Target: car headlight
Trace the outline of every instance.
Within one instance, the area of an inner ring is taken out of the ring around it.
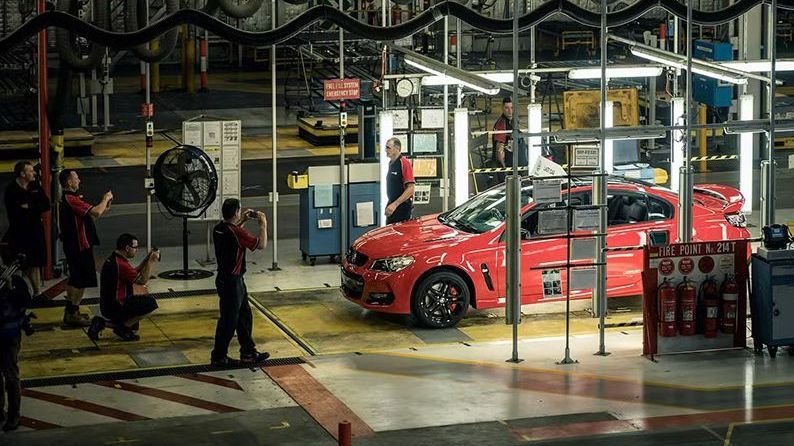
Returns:
[[[411,256],[402,256],[400,257],[395,257],[375,260],[372,265],[370,270],[389,272],[397,272],[409,266],[414,262],[414,258]]]

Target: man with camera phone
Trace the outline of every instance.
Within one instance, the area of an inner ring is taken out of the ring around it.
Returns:
[[[110,321],[114,333],[125,341],[134,341],[139,340],[137,329],[139,321],[159,307],[156,300],[148,294],[138,295],[134,294],[133,284],[146,285],[152,273],[154,263],[160,261],[160,251],[156,248],[152,249],[146,256],[140,265],[134,267],[128,262],[136,257],[139,247],[139,242],[136,237],[127,233],[119,235],[116,244],[116,248],[103,264],[100,276],[100,309],[103,317],[95,316],[92,320],[87,334],[95,342],[106,325],[106,319]]]
[[[267,220],[265,214],[260,211],[246,210],[243,214],[239,199],[230,198],[225,200],[222,205],[223,220],[214,227],[213,237],[218,269],[216,279],[216,286],[219,297],[220,316],[216,329],[214,347],[211,354],[211,363],[219,367],[258,363],[270,357],[267,352],[258,352],[252,337],[253,316],[248,302],[246,285],[243,277],[246,271],[246,249],[253,251],[265,249],[267,242]],[[240,348],[240,361],[228,357],[228,347],[236,331]],[[243,228],[244,223],[254,218],[259,225],[258,236],[253,235]]]

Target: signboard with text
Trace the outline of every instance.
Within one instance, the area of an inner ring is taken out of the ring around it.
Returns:
[[[335,101],[359,99],[360,97],[360,79],[354,79],[336,79],[324,80],[324,101]]]

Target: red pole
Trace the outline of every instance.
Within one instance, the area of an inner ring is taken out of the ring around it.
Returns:
[[[343,421],[338,424],[338,446],[352,446],[352,431],[351,424],[347,421]]]
[[[204,92],[208,91],[208,75],[207,71],[208,65],[207,56],[208,58],[207,49],[207,41],[204,37],[200,37],[199,43],[200,45],[199,49],[200,53],[200,91]]]
[[[47,32],[45,28],[39,33],[38,44],[38,85],[39,107],[39,145],[42,189],[49,197],[51,194],[51,166],[49,144],[49,129],[47,116],[48,92],[47,43]],[[43,217],[46,252],[46,265],[43,271],[43,276],[45,280],[52,278],[52,212],[46,212]],[[37,12],[40,14],[45,12],[45,0],[37,0]]]

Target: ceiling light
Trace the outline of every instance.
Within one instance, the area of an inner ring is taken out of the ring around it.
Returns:
[[[757,60],[755,61],[732,61],[720,62],[721,65],[728,69],[734,69],[747,72],[771,72],[771,62],[764,60]],[[794,71],[794,60],[790,59],[781,59],[776,61],[776,66],[775,68],[776,72]]]
[[[433,74],[442,78],[441,82],[459,84],[480,92],[490,95],[494,95],[498,94],[500,90],[499,86],[488,80],[476,75],[440,62],[424,56],[412,52],[405,54],[404,59],[407,64],[426,72]],[[423,78],[422,85],[430,85]]]
[[[738,85],[742,85],[747,84],[747,78],[743,76],[730,72],[728,69],[722,70],[701,64],[694,59],[692,61],[692,72],[697,74]],[[664,52],[634,46],[629,49],[633,55],[679,69],[687,69],[687,65],[684,61]]]
[[[662,72],[662,67],[638,67],[640,66],[630,67],[608,67],[606,70],[607,78],[627,78],[650,77],[658,77]],[[570,79],[601,79],[601,68],[576,68],[570,70],[568,75]]]

